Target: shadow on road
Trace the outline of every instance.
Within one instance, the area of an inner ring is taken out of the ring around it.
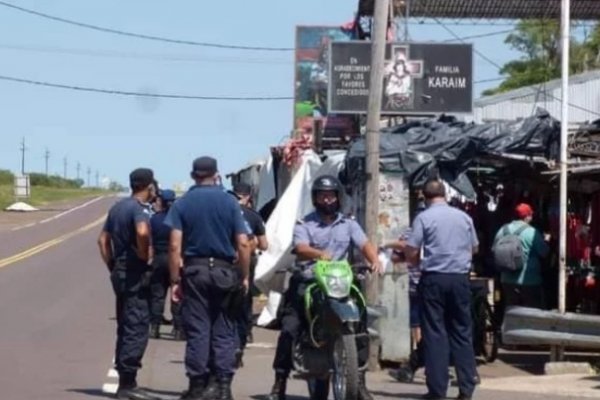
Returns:
[[[107,393],[103,393],[102,389],[94,388],[96,389],[91,389],[87,388],[89,389],[67,389],[66,392],[73,393],[77,393],[92,397],[109,398],[114,398],[114,395]]]
[[[370,393],[375,396],[380,397],[386,398],[409,399],[421,399],[423,398],[423,394],[408,393],[390,392],[389,392],[370,390]]]
[[[500,354],[498,358],[503,362],[517,368],[534,375],[543,375],[545,363],[549,361],[549,352],[545,352],[505,352]],[[594,354],[567,354],[565,356],[565,361],[574,362],[589,362],[593,364],[593,359],[598,356]]]
[[[308,397],[289,395],[287,395],[286,398],[286,400],[308,400]],[[261,395],[256,395],[250,396],[251,399],[258,400],[266,400],[268,396],[267,394],[259,394]]]

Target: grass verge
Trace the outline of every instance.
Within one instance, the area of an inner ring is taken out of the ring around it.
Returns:
[[[31,186],[31,198],[23,201],[33,206],[42,206],[51,203],[67,200],[84,198],[107,193],[107,191],[98,189],[93,189],[57,188],[38,186]],[[0,185],[0,210],[4,210],[8,206],[14,202],[13,191],[13,185]]]

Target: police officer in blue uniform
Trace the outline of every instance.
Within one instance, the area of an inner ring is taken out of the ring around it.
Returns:
[[[116,369],[119,374],[119,386],[116,395],[117,399],[134,399],[145,400],[155,398],[137,387],[136,376],[149,339],[149,302],[150,298],[149,281],[150,269],[148,265],[151,252],[151,240],[149,222],[149,213],[143,204],[148,204],[155,196],[154,188],[155,184],[153,170],[139,167],[130,174],[130,185],[133,195],[116,203],[110,210],[98,242],[102,258],[111,273],[111,280],[116,297],[117,337],[115,356]]]
[[[415,218],[405,251],[406,258],[409,263],[421,265],[422,273],[418,289],[421,305],[421,324],[425,357],[426,379],[428,392],[423,398],[430,399],[445,399],[449,380],[448,370],[451,355],[457,372],[459,391],[458,400],[471,400],[477,375],[472,340],[471,293],[469,278],[473,256],[478,250],[478,240],[472,220],[467,214],[447,204],[445,200],[445,188],[442,182],[432,179],[426,183],[423,191],[428,207]],[[421,248],[423,249],[423,259],[419,260]]]
[[[185,364],[190,386],[181,399],[192,400],[205,399],[209,374],[209,356],[214,355],[211,369],[217,377],[217,400],[232,400],[231,384],[234,373],[236,345],[236,332],[233,319],[236,315],[228,308],[233,295],[241,288],[248,289],[248,275],[250,255],[247,228],[239,204],[220,185],[216,160],[210,157],[200,157],[194,161],[191,175],[196,184],[172,206],[165,222],[172,228],[169,252],[170,274],[173,292],[178,293],[180,284],[182,291],[182,320],[187,339]],[[182,255],[184,268],[180,270]]]
[[[247,222],[250,233],[249,237],[251,250],[251,257],[249,277],[251,290],[244,296],[242,309],[238,319],[238,333],[241,350],[245,349],[247,343],[253,341],[252,333],[253,315],[253,298],[252,287],[254,276],[254,272],[257,262],[257,253],[268,249],[268,241],[266,235],[266,228],[261,216],[251,208],[251,201],[252,187],[245,183],[238,183],[233,186],[232,194],[237,199],[241,207],[244,218]]]
[[[286,400],[286,382],[293,365],[293,342],[300,334],[305,325],[303,296],[306,288],[314,278],[312,268],[318,260],[346,260],[352,247],[359,248],[375,272],[382,272],[382,267],[378,259],[377,249],[368,240],[364,232],[355,220],[345,217],[341,212],[341,200],[343,195],[341,183],[334,176],[324,175],[315,180],[311,189],[312,200],[315,210],[298,223],[294,229],[293,244],[299,268],[292,276],[285,296],[281,321],[281,329],[273,365],[275,372],[275,381],[268,400]],[[359,400],[371,400],[372,398],[366,387],[364,372],[360,376]],[[368,343],[358,343],[360,363],[366,363],[368,356]]]
[[[164,189],[159,190],[157,200],[155,203],[155,212],[150,219],[153,252],[151,286],[151,303],[150,307],[151,319],[151,337],[158,339],[160,336],[160,326],[165,320],[163,316],[166,296],[170,285],[169,269],[168,262],[168,248],[171,230],[169,226],[164,223],[168,211],[173,203],[177,199],[174,190]]]

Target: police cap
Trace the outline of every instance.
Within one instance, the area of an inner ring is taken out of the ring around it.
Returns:
[[[218,170],[217,164],[217,160],[211,157],[204,156],[198,158],[194,160],[192,168],[192,173],[195,177],[200,178],[205,178],[210,177],[216,174]]]
[[[236,194],[240,196],[247,196],[252,194],[252,186],[246,183],[240,182],[233,185],[233,192]]]

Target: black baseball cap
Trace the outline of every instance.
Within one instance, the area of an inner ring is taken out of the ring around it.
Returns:
[[[253,194],[252,193],[252,186],[248,184],[243,182],[240,182],[233,185],[233,192],[238,195],[244,196]]]
[[[192,170],[193,175],[199,178],[203,178],[212,176],[216,174],[218,170],[217,164],[217,160],[211,157],[205,156],[194,159]]]
[[[146,168],[138,168],[131,172],[129,177],[130,179],[130,185],[133,189],[133,187],[143,187],[148,186],[156,182],[154,178],[154,174],[152,169]]]

